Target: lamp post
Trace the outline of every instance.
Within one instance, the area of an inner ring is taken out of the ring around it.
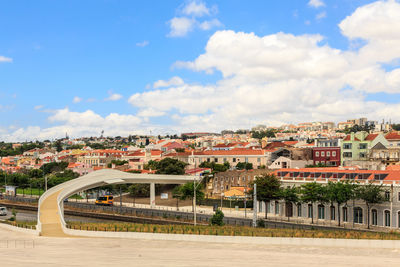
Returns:
[[[194,225],[195,227],[197,223],[196,208],[196,191],[197,187],[201,184],[201,182],[204,177],[205,176],[200,176],[201,178],[200,177],[199,182],[196,186],[196,175],[194,178],[194,186],[193,184],[194,190],[194,195],[193,202],[194,208],[193,206],[194,210],[193,208],[194,216]]]

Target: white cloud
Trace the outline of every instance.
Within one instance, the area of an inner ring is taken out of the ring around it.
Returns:
[[[168,25],[170,26],[170,31],[167,37],[184,37],[190,32],[196,29],[204,30],[203,31],[222,26],[222,23],[218,19],[214,18],[207,19],[202,21],[198,18],[205,16],[214,16],[217,12],[217,6],[213,6],[212,8],[208,8],[204,2],[200,1],[190,1],[185,4],[180,10],[180,15],[182,16],[177,16],[168,21]]]
[[[398,63],[400,52],[400,17],[400,4],[394,1],[379,1],[359,8],[338,25],[342,33],[350,42],[362,40],[362,45],[355,49],[337,49],[324,42],[324,37],[318,34],[304,35],[297,35],[281,32],[264,36],[249,33],[229,31],[218,31],[209,38],[203,54],[199,55],[192,61],[175,64],[194,71],[210,73],[215,72],[221,73],[222,77],[216,82],[205,84],[198,83],[188,84],[178,77],[174,77],[166,81],[161,80],[154,83],[152,88],[132,95],[129,99],[129,103],[139,110],[136,115],[110,114],[104,117],[92,111],[74,112],[67,109],[58,110],[49,117],[49,122],[52,126],[47,128],[31,127],[1,130],[0,138],[10,140],[25,140],[27,136],[41,139],[45,138],[62,137],[67,131],[71,136],[98,135],[104,129],[107,135],[126,135],[134,131],[160,133],[190,131],[217,131],[227,128],[233,129],[244,128],[261,123],[272,125],[310,121],[341,121],[353,117],[367,117],[374,120],[389,119],[400,121],[400,104],[395,104],[366,100],[366,94],[379,92],[390,93],[400,93],[400,70]],[[163,116],[172,126],[161,126],[152,124],[149,118]],[[384,67],[388,64],[392,65],[390,71]]]
[[[123,96],[119,94],[115,93],[114,93],[111,91],[108,92],[109,96],[109,97],[104,100],[107,101],[116,101],[120,100]]]
[[[321,0],[310,0],[308,3],[308,5],[312,7],[317,8],[324,6],[325,6],[325,3]]]
[[[217,27],[221,27],[222,25],[222,23],[217,19],[211,19],[213,20],[208,20],[203,22],[199,24],[199,28],[203,30],[210,30],[212,28]]]
[[[136,43],[136,46],[140,47],[144,47],[149,45],[149,41],[145,40],[144,41]]]
[[[357,116],[365,116],[371,119],[387,119],[400,120],[400,104],[391,104],[375,101],[365,101],[366,94],[375,92],[400,93],[400,69],[394,64],[394,69],[390,71],[385,70],[381,63],[389,64],[400,58],[400,15],[400,4],[394,1],[381,1],[359,8],[338,25],[348,40],[363,38],[366,42],[359,50],[342,50],[331,47],[323,41],[324,37],[320,35],[296,35],[284,33],[278,33],[265,36],[258,36],[253,33],[248,33],[229,31],[219,31],[212,35],[205,48],[205,52],[192,61],[186,62],[177,62],[175,66],[208,73],[220,72],[223,78],[214,84],[204,85],[182,84],[135,94],[128,101],[142,113],[151,109],[152,113],[169,114],[176,124],[175,128],[181,130],[220,130],[226,128],[238,128],[265,122],[270,124],[293,123],[304,121],[338,121]]]
[[[0,132],[2,140],[11,141],[40,140],[64,137],[66,132],[72,137],[89,136],[99,136],[102,130],[104,130],[106,135],[114,136],[119,135],[127,135],[135,133],[144,133],[144,126],[141,125],[142,119],[132,115],[124,115],[112,113],[104,117],[90,110],[83,112],[75,112],[71,111],[67,108],[54,111],[52,115],[48,118],[49,122],[58,125],[46,128],[42,128],[37,126],[30,126],[13,130],[10,132]],[[137,131],[139,127],[141,130]]]
[[[184,83],[184,82],[180,77],[176,76],[175,76],[168,80],[159,80],[155,82],[154,81],[153,88],[158,88],[174,86],[183,85]],[[150,89],[149,87],[148,89]]]
[[[183,7],[182,12],[184,14],[190,16],[190,15],[194,16],[201,17],[205,15],[210,15],[210,11],[207,7],[205,3],[201,1],[190,1]]]
[[[322,12],[321,12],[316,15],[316,19],[319,20],[327,17],[327,13],[324,11]]]
[[[80,103],[82,100],[83,99],[77,96],[76,95],[73,99],[73,103]]]
[[[8,57],[0,56],[0,62],[12,62],[13,60],[13,59]]]
[[[37,105],[33,108],[36,110],[40,110],[44,108],[44,106],[42,105]]]
[[[174,37],[181,37],[185,36],[191,31],[192,31],[196,22],[194,19],[183,17],[175,17],[169,21],[170,28],[170,32],[167,36]]]

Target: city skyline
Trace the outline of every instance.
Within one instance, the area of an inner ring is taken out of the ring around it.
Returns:
[[[103,129],[106,136],[137,134],[159,134],[203,131],[218,132],[224,129],[250,128],[258,124],[271,126],[312,121],[345,121],[349,118],[366,117],[372,120],[384,120],[400,121],[400,80],[399,57],[400,1],[312,1],[254,1],[250,3],[207,1],[160,1],[141,3],[126,1],[98,1],[58,3],[47,1],[33,4],[29,2],[7,3],[0,13],[0,24],[4,25],[0,45],[0,113],[2,120],[0,127],[0,140],[9,141],[40,140],[64,137],[66,132],[72,137],[98,136]]]

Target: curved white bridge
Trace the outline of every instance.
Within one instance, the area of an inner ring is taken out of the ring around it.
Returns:
[[[38,209],[38,221],[37,228],[41,236],[66,236],[64,229],[66,229],[66,224],[64,219],[63,200],[78,192],[105,185],[135,183],[150,183],[150,203],[153,207],[155,204],[155,184],[182,184],[200,179],[196,176],[170,175],[136,174],[129,173],[108,169],[96,171],[56,186],[49,189],[40,197]]]

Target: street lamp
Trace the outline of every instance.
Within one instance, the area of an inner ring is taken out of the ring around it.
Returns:
[[[200,175],[200,179],[198,184],[196,186],[196,175],[194,178],[194,196],[193,200],[194,210],[193,208],[194,216],[194,225],[195,227],[197,223],[196,210],[196,191],[197,187],[201,184],[201,180],[205,177]]]

